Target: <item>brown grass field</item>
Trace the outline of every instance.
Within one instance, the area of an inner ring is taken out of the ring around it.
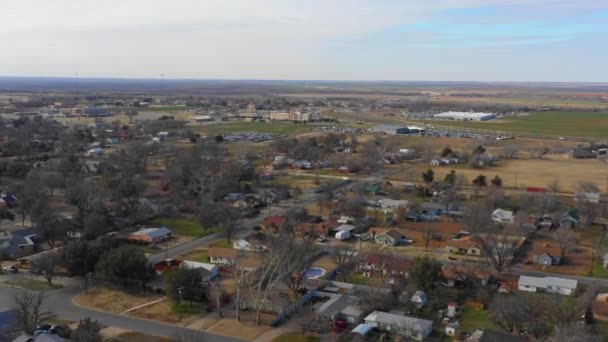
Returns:
[[[107,288],[98,288],[89,292],[89,294],[79,294],[73,300],[79,305],[117,313],[123,312],[129,309],[161,298],[160,296],[145,294],[132,294],[125,292]]]
[[[558,180],[561,192],[574,192],[581,181],[591,181],[597,184],[601,189],[605,190],[608,182],[607,163],[596,160],[584,160],[568,159],[564,157],[556,157],[543,159],[520,159],[499,161],[496,166],[480,169],[474,169],[464,165],[432,167],[435,173],[435,179],[441,180],[454,168],[457,174],[464,175],[470,181],[482,173],[489,179],[497,175],[503,179],[503,186],[512,188],[545,187],[554,180]],[[399,173],[391,176],[389,179],[421,182],[420,174],[430,168],[425,164],[420,164],[416,166],[415,172]],[[406,179],[413,175],[419,179]]]

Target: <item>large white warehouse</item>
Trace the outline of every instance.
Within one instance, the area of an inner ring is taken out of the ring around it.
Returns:
[[[490,120],[495,118],[495,115],[493,113],[473,112],[458,112],[450,111],[434,115],[434,118],[441,119],[446,119],[466,121],[485,121]]]

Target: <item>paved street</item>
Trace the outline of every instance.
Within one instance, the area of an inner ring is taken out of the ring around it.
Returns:
[[[151,256],[148,258],[149,262],[153,264],[168,258],[173,258],[196,248],[208,246],[212,242],[225,236],[221,232],[213,234],[209,235],[169,249],[167,252],[163,251]],[[272,215],[283,215],[289,210],[295,208],[302,208],[314,203],[321,194],[315,194],[314,191],[308,190],[303,193],[298,199],[292,199],[283,202],[277,205],[271,207]],[[257,225],[261,224],[263,220],[268,214],[268,209],[264,208],[262,212],[257,217],[244,220],[241,225],[243,229],[237,232],[233,237],[233,239],[241,238],[252,233],[252,228]]]
[[[231,342],[242,341],[235,338],[182,328],[160,322],[150,321],[122,315],[88,309],[79,307],[73,304],[72,299],[76,294],[80,292],[80,288],[76,279],[68,279],[68,283],[64,288],[55,290],[45,291],[46,295],[46,309],[52,312],[60,318],[77,321],[85,317],[89,317],[100,322],[105,325],[117,327],[145,334],[183,339],[186,341],[200,341],[200,340],[216,342]],[[21,291],[21,289],[0,285],[0,311],[4,311],[14,308],[14,296]]]

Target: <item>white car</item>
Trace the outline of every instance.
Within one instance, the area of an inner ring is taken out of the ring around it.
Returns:
[[[323,242],[327,241],[327,237],[323,235],[322,235],[318,237],[317,240],[319,242]]]

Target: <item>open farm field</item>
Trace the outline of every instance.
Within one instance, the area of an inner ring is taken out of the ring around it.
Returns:
[[[295,135],[309,132],[313,129],[312,125],[283,122],[262,122],[240,121],[234,121],[230,122],[220,123],[201,126],[198,130],[202,135],[208,135],[226,134],[240,132],[248,132],[265,133],[283,135]]]
[[[608,109],[608,102],[586,100],[551,98],[523,98],[514,97],[510,98],[500,97],[493,97],[443,96],[439,96],[431,99],[431,102],[437,102],[442,103],[447,102],[468,103],[495,104],[499,104],[519,106],[539,107],[554,106],[573,109],[581,109],[585,108],[594,109]]]
[[[580,181],[591,181],[596,183],[604,192],[606,188],[608,164],[597,160],[565,159],[520,159],[499,161],[496,166],[480,169],[474,169],[464,165],[432,167],[435,173],[435,179],[442,179],[454,168],[457,174],[464,175],[470,182],[481,173],[491,180],[496,174],[502,178],[504,187],[512,188],[545,187],[554,180],[558,180],[561,192],[575,192]],[[392,175],[389,179],[409,181],[421,181],[420,174],[430,167],[425,164],[416,165],[415,172],[399,173]],[[418,179],[408,179],[413,173]]]
[[[485,129],[513,133],[526,133],[561,136],[571,136],[595,138],[608,138],[608,112],[538,112],[526,116],[516,117],[503,120],[492,120],[484,122],[440,121],[432,121],[433,124],[464,128]]]

